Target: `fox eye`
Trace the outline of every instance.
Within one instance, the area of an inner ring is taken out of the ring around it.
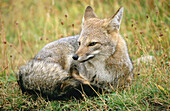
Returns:
[[[81,45],[80,41],[79,43],[78,41],[78,45]]]
[[[97,44],[97,42],[92,42],[87,46],[93,46]]]

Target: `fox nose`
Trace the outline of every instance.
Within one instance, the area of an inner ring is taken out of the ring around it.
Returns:
[[[74,55],[72,58],[75,60],[76,60],[80,57],[78,55]]]

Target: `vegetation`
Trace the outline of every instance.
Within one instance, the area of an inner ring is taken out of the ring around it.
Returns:
[[[0,3],[0,110],[29,110],[33,109],[40,110],[114,110],[169,110],[170,104],[170,37],[169,28],[170,24],[169,11],[169,4],[168,0],[113,0],[82,0],[84,1],[76,0],[5,0],[1,0]],[[77,100],[73,98],[66,101],[48,101],[41,97],[35,98],[30,95],[22,94],[17,83],[15,75],[21,65],[25,64],[29,60],[34,57],[43,46],[48,43],[63,37],[79,34],[81,30],[81,22],[85,8],[89,5],[94,7],[95,11],[100,18],[104,18],[112,16],[120,6],[124,6],[124,14],[121,26],[120,32],[127,42],[130,55],[133,61],[142,56],[150,55],[154,57],[154,61],[150,63],[144,63],[138,64],[134,61],[134,81],[130,87],[122,91],[118,90],[110,94],[104,93],[96,97],[84,97],[83,99]]]

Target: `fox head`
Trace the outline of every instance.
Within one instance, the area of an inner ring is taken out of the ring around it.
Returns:
[[[73,57],[74,60],[78,60],[80,62],[84,62],[89,60],[98,56],[104,56],[104,57],[112,55],[115,52],[117,43],[119,39],[119,30],[121,21],[123,14],[123,7],[118,10],[112,17],[105,19],[101,19],[97,18],[97,17],[92,8],[93,7],[88,6],[85,11],[84,16],[82,22],[82,30],[80,34],[80,36],[78,40],[79,47],[74,56]]]

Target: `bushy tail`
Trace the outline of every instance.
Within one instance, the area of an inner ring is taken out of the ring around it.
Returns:
[[[27,92],[32,94],[37,93],[35,94],[40,94],[43,96],[48,96],[48,98],[53,98],[51,99],[60,98],[64,96],[67,97],[71,96],[80,97],[82,92],[86,92],[87,95],[91,95],[92,91],[93,92],[91,88],[87,85],[89,84],[84,84],[85,82],[83,79],[75,76],[72,77],[70,73],[69,75],[65,70],[63,70],[61,66],[56,63],[47,62],[36,60],[32,60],[24,66],[21,67],[17,76],[18,80],[18,84],[19,84],[22,91],[23,92]]]

